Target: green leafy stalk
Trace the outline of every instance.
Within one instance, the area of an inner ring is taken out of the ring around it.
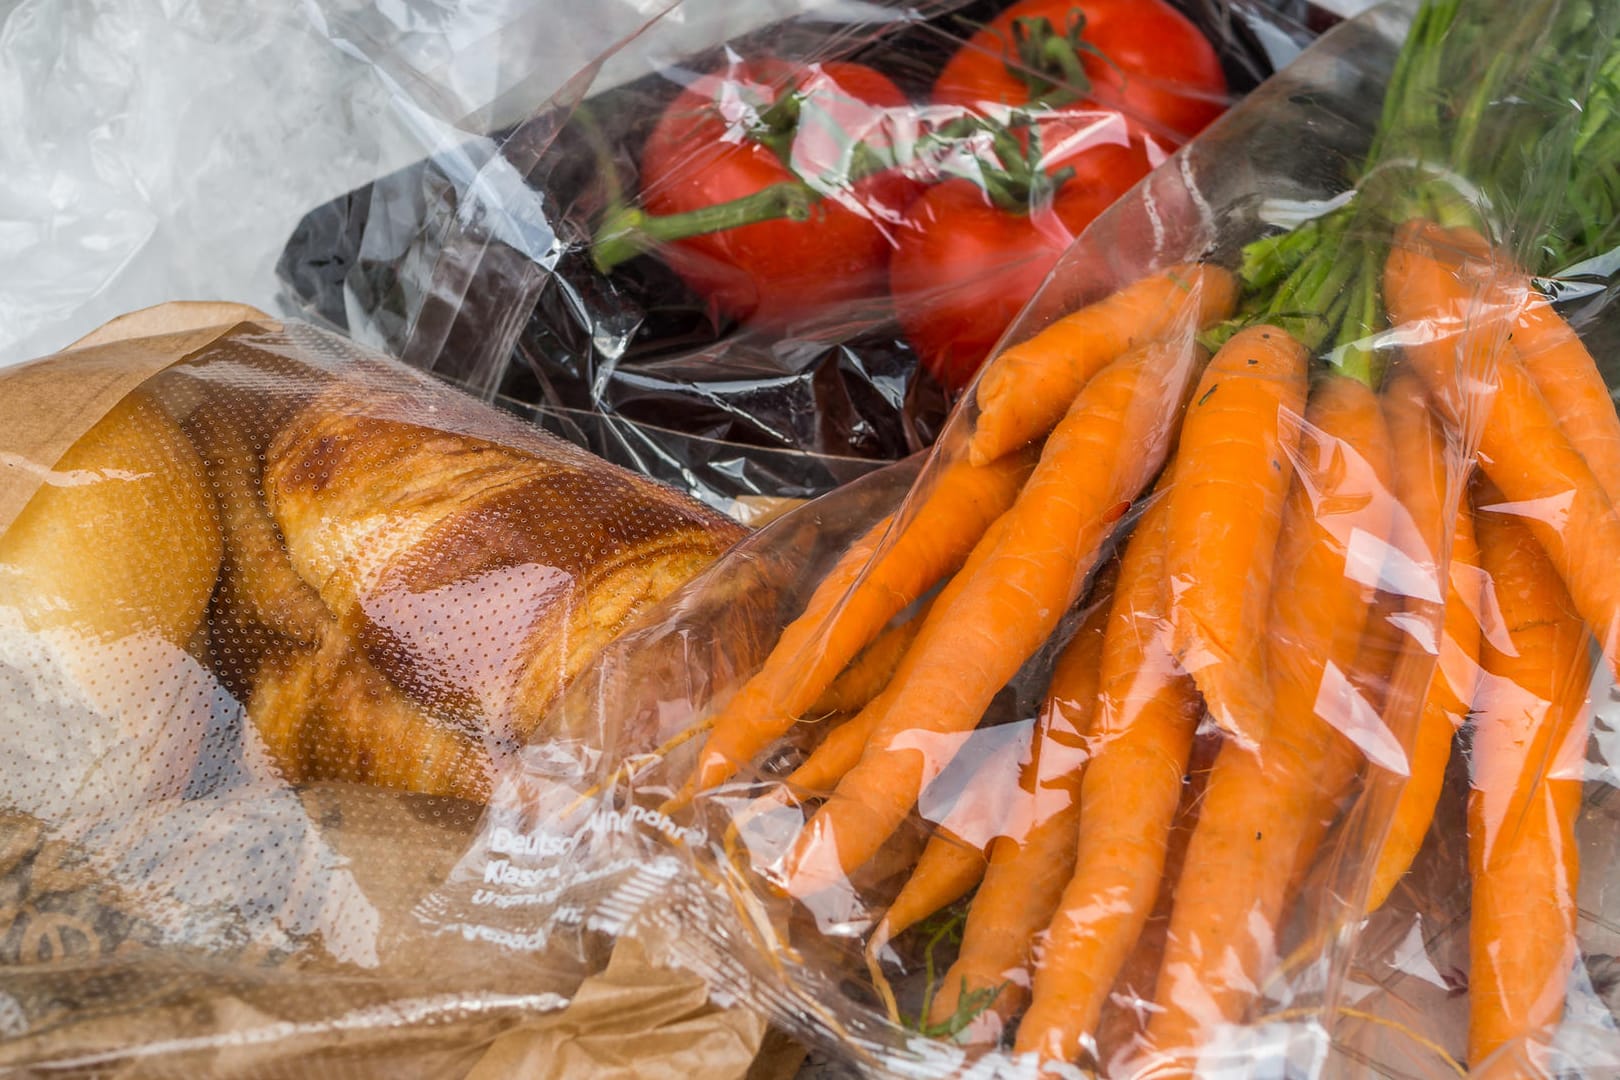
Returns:
[[[1311,219],[1296,229],[1262,238],[1243,248],[1240,270],[1240,278],[1245,288],[1253,293],[1270,289],[1289,276],[1321,241],[1322,225],[1320,219]]]
[[[1379,283],[1385,254],[1382,247],[1365,242],[1362,246],[1360,265],[1352,288],[1348,295],[1329,362],[1339,372],[1375,388],[1381,384],[1384,370],[1383,354],[1373,343],[1374,335],[1383,327],[1383,311]]]
[[[955,1037],[996,1001],[1006,984],[970,992],[964,979],[956,1010],[947,1019],[931,1024],[927,1019],[932,1010],[937,976],[936,954],[942,948],[960,947],[967,914],[967,906],[959,905],[920,924],[916,930],[928,933],[923,951],[924,967],[924,996],[917,1016],[905,1020],[906,1026],[928,1037]]]
[[[1245,290],[1238,316],[1206,337],[1214,345],[1244,326],[1271,320],[1296,335],[1338,371],[1377,387],[1384,367],[1373,341],[1386,322],[1379,285],[1388,236],[1401,221],[1418,216],[1444,227],[1464,226],[1512,242],[1532,273],[1547,274],[1615,250],[1620,241],[1620,5],[1582,0],[1531,0],[1512,6],[1500,0],[1427,0],[1417,12],[1393,67],[1370,150],[1354,177],[1356,196],[1348,206],[1282,234],[1266,236],[1243,249],[1239,271]]]
[[[1006,983],[975,990],[968,990],[967,979],[963,976],[957,1009],[952,1015],[937,1023],[919,1022],[916,1028],[920,1034],[933,1038],[956,1036],[964,1030],[979,1016],[992,1006],[1005,987]],[[927,1015],[926,1008],[923,1015]]]

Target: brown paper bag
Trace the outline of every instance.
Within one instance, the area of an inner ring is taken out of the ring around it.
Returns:
[[[44,480],[36,463],[55,461],[129,393],[153,375],[200,352],[244,323],[271,325],[268,315],[245,305],[200,302],[167,304],[124,315],[80,339],[62,352],[6,371],[0,403],[0,431],[6,432],[0,451],[0,528],[3,533]]]
[[[657,965],[633,942],[621,942],[603,971],[565,947],[517,954],[427,931],[414,906],[457,865],[481,813],[472,803],[344,784],[286,784],[250,747],[186,762],[165,789],[85,821],[44,820],[10,801],[0,814],[0,1071],[49,1069],[52,1075],[261,1077],[336,1075],[422,1078],[748,1076],[765,1042],[765,1024],[750,1012],[712,1007],[700,979]],[[0,535],[44,483],[73,482],[50,467],[125,397],[156,374],[240,338],[250,349],[279,339],[280,325],[252,307],[209,303],[164,305],[118,318],[61,353],[0,373]],[[19,707],[16,660],[32,644],[15,636],[0,646],[0,722]],[[218,696],[191,742],[228,739],[241,718],[229,697]],[[110,749],[83,773],[98,792],[115,789],[130,767]],[[7,728],[11,741],[44,725],[105,724],[58,701],[65,719],[35,716]],[[797,1062],[777,1039],[762,1067],[783,1076]],[[203,676],[176,668],[175,709]],[[0,771],[31,749],[0,740]],[[187,793],[210,783],[223,794],[204,807]],[[71,809],[71,791],[44,801]],[[210,859],[208,844],[232,855]],[[221,767],[241,774],[220,782]]]

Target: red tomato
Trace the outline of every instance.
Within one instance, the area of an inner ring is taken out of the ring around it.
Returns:
[[[977,183],[953,178],[933,187],[911,205],[890,265],[891,291],[901,325],[925,367],[952,392],[964,388],[1000,336],[1042,282],[1078,232],[1112,202],[1117,193],[1071,183],[1062,187],[1051,205],[1028,212],[1010,211],[996,206]]]
[[[1079,107],[1118,108],[1147,130],[1177,143],[1193,136],[1221,113],[1227,88],[1217,54],[1193,23],[1163,0],[1024,0],[1009,7],[973,36],[949,61],[934,85],[934,102],[970,106],[986,102],[1021,106],[1030,101],[1030,85],[1022,75],[1044,74],[1061,83],[1061,66],[1036,70],[1019,60],[1014,33],[1015,21],[1046,18],[1057,35],[1067,34],[1077,14],[1085,17],[1081,39],[1102,55],[1083,50],[1077,55],[1091,86]]]
[[[779,329],[817,310],[880,292],[895,226],[920,185],[891,167],[851,182],[853,146],[862,143],[879,154],[889,151],[895,111],[907,108],[905,95],[886,77],[860,64],[831,62],[795,68],[779,60],[743,61],[696,80],[662,114],[642,151],[642,205],[653,216],[683,214],[749,196],[773,185],[800,179],[823,196],[811,203],[808,220],[765,220],[678,240],[665,247],[665,260],[723,316]],[[800,95],[798,113],[774,132],[761,129],[768,110],[790,91]]]
[[[1021,0],[1001,13],[954,54],[934,84],[934,104],[963,107],[995,119],[1004,119],[993,106],[1023,106],[1031,103],[1031,74],[1047,77],[1045,92],[1038,92],[1033,130],[1040,140],[1035,168],[1050,175],[1068,172],[1048,209],[1025,213],[997,205],[971,184],[945,184],[915,205],[891,265],[891,289],[904,329],[923,361],[952,391],[964,387],[1007,326],[1040,285],[1063,249],[1092,219],[1150,171],[1170,147],[1198,132],[1221,112],[1226,87],[1216,53],[1194,25],[1163,0]],[[1033,68],[1021,58],[1015,24],[1026,29],[1044,17],[1056,37],[1045,45],[1068,50],[1092,85],[1082,98],[1048,100],[1064,84],[1062,63]],[[1080,17],[1084,19],[1080,40],[1104,56],[1068,45],[1063,39]]]

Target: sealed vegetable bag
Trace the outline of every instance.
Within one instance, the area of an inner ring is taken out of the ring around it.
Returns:
[[[0,374],[0,1060],[7,1071],[76,1075],[595,1076],[652,1062],[709,1074],[742,1076],[764,1033],[758,1018],[708,1008],[700,981],[655,970],[642,949],[586,952],[441,937],[412,913],[464,854],[494,783],[520,746],[578,739],[549,727],[548,711],[613,636],[735,542],[743,530],[678,493],[616,468],[404,367],[325,333],[229,304],[170,305],[125,317],[60,354]]]
[[[724,509],[740,496],[814,496],[932,444],[948,407],[1075,235],[1311,35],[1276,4],[1145,0],[935,0],[922,4],[835,4],[785,5],[765,28],[710,0],[684,0],[526,122],[379,180],[307,215],[279,264],[288,304],[485,396],[506,402],[615,461],[673,483]],[[693,52],[694,28],[708,26],[715,45]]]
[[[430,906],[447,926],[582,947],[605,931],[666,939],[717,988],[881,1075],[931,1075],[1605,1075],[1620,1059],[1615,1000],[1612,678],[1620,644],[1620,466],[1610,294],[1620,195],[1620,8],[1556,0],[1525,5],[1427,0],[1414,12],[1383,8],[1333,31],[1091,225],[968,389],[920,474],[887,470],[809,504],[744,542],[603,655],[555,723],[579,741],[530,749],[496,794],[479,840]]]

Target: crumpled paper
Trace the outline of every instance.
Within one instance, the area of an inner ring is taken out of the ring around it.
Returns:
[[[677,1080],[697,1076],[722,1080],[747,1078],[766,1031],[764,1019],[741,1009],[719,1009],[709,1003],[707,986],[694,975],[655,965],[640,942],[622,938],[605,971],[584,981],[566,1010],[531,1027],[525,1025],[498,1038],[467,1076],[466,1080],[506,1080],[518,1076],[533,1080],[572,1080],[577,1076],[602,1080]]]

